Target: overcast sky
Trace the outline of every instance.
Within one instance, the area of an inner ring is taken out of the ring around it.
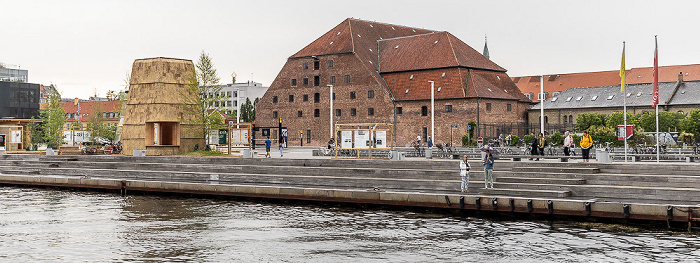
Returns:
[[[653,66],[654,35],[659,35],[660,65],[700,64],[700,37],[698,33],[700,1],[561,1],[442,1],[436,0],[414,1],[285,1],[175,1],[64,1],[0,0],[2,36],[0,40],[0,62],[29,70],[29,81],[33,83],[56,84],[64,97],[87,98],[96,91],[102,97],[107,90],[121,90],[135,59],[161,56],[195,60],[202,50],[210,54],[223,84],[231,82],[231,72],[238,73],[238,82],[253,80],[269,86],[285,62],[287,58],[349,17],[394,24],[449,32],[479,51],[483,50],[484,36],[488,34],[488,45],[492,61],[507,69],[510,76],[615,70],[619,69],[623,41],[627,41],[626,68]]]

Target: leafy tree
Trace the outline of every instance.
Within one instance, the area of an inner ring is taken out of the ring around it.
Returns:
[[[564,138],[562,134],[558,131],[551,135],[548,141],[552,143],[554,143],[558,145],[563,145]]]
[[[208,142],[210,130],[225,128],[221,116],[224,107],[228,97],[222,95],[221,92],[222,87],[218,85],[220,80],[208,54],[202,51],[195,68],[188,78],[188,92],[181,95],[186,105],[185,112],[194,117],[190,120],[197,128],[196,134]]]
[[[523,136],[523,138],[525,145],[530,145],[535,137],[534,137],[531,135],[527,134]]]
[[[513,146],[518,145],[519,141],[520,138],[516,135],[511,135],[511,141],[510,146]]]
[[[605,115],[596,113],[583,113],[578,115],[576,119],[575,129],[578,131],[582,131],[587,130],[592,126],[600,126],[604,125],[605,121]]]
[[[694,110],[690,112],[689,112],[686,118],[681,121],[680,126],[682,130],[688,133],[692,133],[696,139],[700,137],[700,110]]]
[[[100,104],[96,104],[93,108],[93,112],[89,113],[87,121],[85,124],[86,125],[86,129],[90,134],[90,140],[94,140],[96,137],[100,137],[105,138],[111,141],[115,138],[116,127],[108,127],[106,121],[106,117],[104,116],[104,112]]]
[[[65,117],[65,112],[60,101],[60,95],[56,92],[52,92],[48,94],[48,104],[46,110],[42,112],[40,116],[43,120],[43,140],[47,142],[47,147],[56,148],[63,144],[63,128],[66,122]],[[52,89],[50,90],[56,90],[55,86],[51,85]]]
[[[623,112],[615,112],[610,115],[610,116],[606,118],[606,121],[605,126],[609,127],[614,128],[616,129],[618,125],[624,125],[624,116]],[[627,125],[632,125],[637,126],[638,124],[638,115],[634,115],[628,112],[627,115]]]
[[[679,127],[682,120],[686,118],[685,114],[681,113],[661,112],[660,110],[659,115],[659,131],[667,132],[668,131],[677,131]],[[655,112],[646,112],[638,116],[639,120],[639,124],[644,131],[648,132],[652,132],[656,131],[656,117]]]
[[[251,122],[255,120],[255,110],[253,105],[249,98],[246,98],[246,103],[242,104],[240,108],[241,112],[240,117],[243,122]]]

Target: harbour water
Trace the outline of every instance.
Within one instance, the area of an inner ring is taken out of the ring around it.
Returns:
[[[505,221],[420,212],[368,209],[354,207],[283,204],[237,200],[138,195],[123,197],[115,194],[11,187],[0,187],[0,262],[437,262],[700,262],[700,235],[613,225],[587,224],[572,222],[520,221]]]

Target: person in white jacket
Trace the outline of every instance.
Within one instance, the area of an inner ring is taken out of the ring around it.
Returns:
[[[469,174],[470,166],[468,162],[468,158],[465,154],[460,162],[460,167],[461,187],[461,193],[464,194],[468,192]]]
[[[574,147],[574,142],[572,137],[568,131],[566,131],[565,134],[565,138],[563,143],[564,151],[565,156],[570,156],[570,151],[571,147]]]

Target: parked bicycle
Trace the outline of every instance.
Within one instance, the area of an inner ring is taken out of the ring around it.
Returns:
[[[550,141],[549,146],[546,151],[547,153],[547,155],[553,155],[551,156],[558,155],[556,144],[551,142]]]
[[[418,142],[416,141],[411,143],[411,147],[414,148],[414,153],[419,157],[423,157],[424,155],[424,150]]]

